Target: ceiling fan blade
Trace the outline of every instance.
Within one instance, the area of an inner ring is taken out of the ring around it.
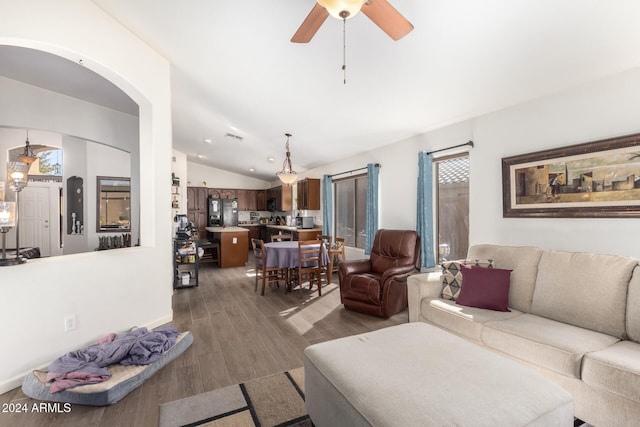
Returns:
[[[361,11],[394,40],[398,40],[414,29],[413,25],[391,5],[385,0],[368,0],[362,7]]]
[[[308,43],[313,37],[329,15],[326,9],[317,3],[314,7],[293,36],[290,42],[299,43]]]

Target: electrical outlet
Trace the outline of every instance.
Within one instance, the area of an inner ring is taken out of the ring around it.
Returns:
[[[64,318],[64,328],[65,332],[69,332],[76,329],[76,318],[75,314],[71,314],[73,315],[69,315]]]
[[[232,244],[237,244],[237,237],[233,237],[232,240]]]

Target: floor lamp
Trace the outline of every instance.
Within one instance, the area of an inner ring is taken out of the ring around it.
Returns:
[[[16,258],[6,258],[6,234],[11,228],[15,226],[15,202],[0,201],[0,232],[2,235],[2,255],[0,259],[0,266],[17,265]]]
[[[27,186],[28,180],[28,171],[30,167],[30,164],[16,161],[7,162],[7,179],[9,188],[16,193],[15,210],[16,247],[16,254],[14,264],[11,265],[24,263],[26,260],[20,256],[19,230],[19,194],[21,190]]]

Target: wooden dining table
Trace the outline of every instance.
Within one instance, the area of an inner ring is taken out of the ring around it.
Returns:
[[[265,243],[264,245],[266,252],[266,267],[270,268],[274,267],[286,269],[298,268],[298,241],[279,241],[275,242]],[[327,249],[323,244],[322,259],[322,266],[329,264],[329,258]]]
[[[270,268],[274,267],[283,269],[288,272],[286,280],[287,284],[287,291],[291,291],[293,285],[291,280],[294,274],[291,274],[291,270],[298,268],[298,241],[277,241],[264,244],[266,254],[265,255],[265,261],[266,267]],[[329,262],[329,257],[327,248],[323,245],[321,265],[326,266]]]

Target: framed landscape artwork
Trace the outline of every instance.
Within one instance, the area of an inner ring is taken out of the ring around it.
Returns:
[[[503,189],[503,217],[620,217],[625,218],[640,217],[640,134],[631,135],[509,157],[502,159]]]

